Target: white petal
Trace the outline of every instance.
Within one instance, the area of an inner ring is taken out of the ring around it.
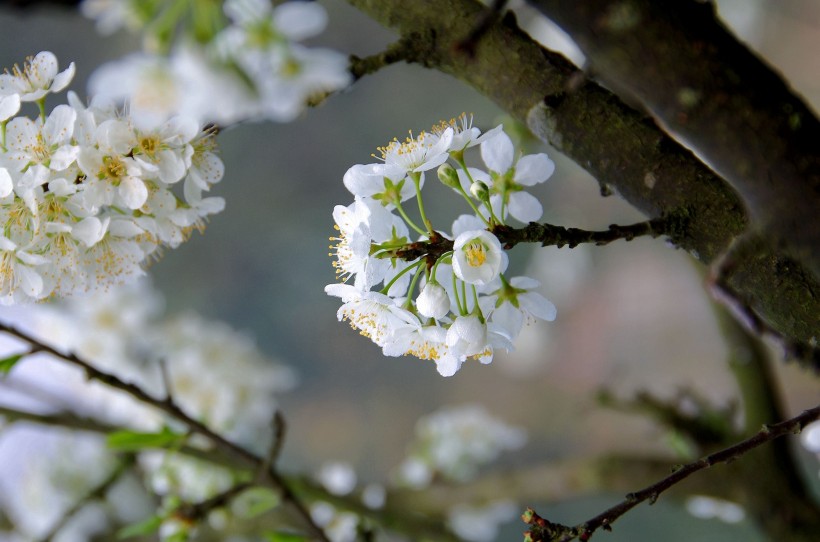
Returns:
[[[102,221],[95,217],[87,217],[75,225],[72,229],[72,236],[86,245],[86,247],[90,247],[99,242],[104,237],[111,218],[106,218]]]
[[[62,104],[55,107],[46,120],[42,130],[44,141],[50,145],[68,142],[73,132],[75,121],[78,113],[70,106]]]
[[[10,174],[6,168],[0,168],[0,198],[4,198],[13,192],[13,181]]]
[[[543,152],[538,154],[523,156],[517,163],[513,180],[520,185],[531,186],[545,181],[554,173],[555,165],[553,161]]]
[[[0,121],[4,121],[9,119],[19,111],[21,103],[19,94],[11,94],[11,95],[0,97]]]
[[[481,155],[484,162],[490,170],[502,174],[508,171],[513,164],[514,152],[514,148],[511,140],[504,132],[500,132],[495,136],[485,141],[480,145]]]
[[[543,213],[543,209],[541,203],[531,194],[522,191],[510,194],[509,202],[507,207],[508,213],[518,220],[525,223],[534,222],[538,221],[541,217]]]
[[[275,8],[273,16],[276,28],[291,40],[298,41],[321,33],[327,23],[327,13],[321,5],[313,2],[287,2]]]
[[[453,376],[460,368],[463,362],[463,361],[451,354],[447,354],[436,360],[436,369],[441,376],[448,377]]]
[[[50,89],[51,92],[60,92],[68,86],[72,80],[75,74],[75,65],[72,61],[66,69],[55,76]]]
[[[35,270],[23,265],[16,265],[14,272],[17,275],[20,287],[27,296],[36,299],[42,297],[43,293],[43,279]]]
[[[528,292],[525,294],[519,295],[518,299],[520,307],[537,318],[547,321],[554,321],[557,315],[557,310],[554,304],[537,292]]]
[[[52,154],[49,164],[50,169],[57,171],[62,171],[66,169],[77,159],[80,152],[80,147],[71,145],[63,145]]]
[[[139,209],[146,201],[148,197],[148,192],[144,182],[140,179],[136,177],[125,177],[120,184],[118,191],[119,195],[127,207],[131,209]]]

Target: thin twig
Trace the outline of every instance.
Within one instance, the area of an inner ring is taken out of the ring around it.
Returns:
[[[181,506],[175,511],[175,515],[179,517],[187,522],[198,523],[206,519],[210,512],[216,509],[225,507],[237,496],[254,485],[252,482],[241,482],[232,486],[226,490],[203,501],[193,504],[185,504]]]
[[[60,518],[49,530],[46,534],[39,539],[42,542],[50,542],[81,509],[94,500],[104,498],[108,491],[134,463],[134,457],[131,453],[122,458],[108,476],[81,498],[74,503],[69,509],[64,512]]]
[[[820,404],[790,419],[771,425],[764,425],[760,431],[751,437],[696,461],[676,468],[673,473],[661,480],[645,488],[630,494],[621,502],[582,524],[571,527],[552,523],[530,510],[524,516],[525,521],[531,525],[531,530],[526,534],[531,542],[569,542],[576,539],[582,542],[587,542],[598,529],[609,530],[615,521],[637,505],[645,501],[655,502],[660,494],[697,472],[721,463],[728,463],[739,458],[748,452],[762,445],[787,434],[799,433],[806,425],[820,418]]]
[[[62,353],[33,337],[5,323],[0,323],[0,330],[31,344],[32,351],[45,352],[65,361],[82,369],[89,380],[95,380],[126,393],[144,403],[155,407],[188,426],[191,431],[207,438],[220,450],[250,467],[259,467],[265,461],[255,454],[212,430],[205,424],[189,416],[169,397],[162,399],[154,397],[135,384],[124,381],[115,375],[98,369],[89,362],[72,353]],[[313,520],[307,508],[296,495],[287,482],[275,469],[271,468],[266,473],[267,480],[278,489],[284,502],[289,503],[317,539],[323,542],[330,542],[324,532]]]
[[[264,476],[271,468],[275,463],[279,456],[283,447],[286,429],[285,421],[281,411],[277,409],[273,417],[271,422],[273,433],[271,445],[267,454],[263,462],[260,466],[258,476]]]

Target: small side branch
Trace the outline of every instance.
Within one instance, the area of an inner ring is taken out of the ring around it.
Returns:
[[[356,81],[367,75],[371,75],[383,68],[402,61],[408,62],[421,62],[429,51],[429,47],[423,46],[428,41],[420,39],[417,34],[409,34],[391,44],[382,52],[362,58],[354,55],[350,59],[350,71]]]
[[[491,231],[499,240],[506,250],[520,243],[539,243],[543,246],[567,246],[574,248],[580,244],[589,243],[601,246],[619,240],[630,241],[638,237],[649,236],[654,238],[663,235],[670,235],[682,224],[682,220],[674,215],[670,215],[643,222],[627,225],[610,225],[607,230],[593,231],[532,222],[523,228],[514,228],[505,225],[495,226]],[[400,249],[387,253],[388,256],[411,261],[421,258],[426,258],[430,266],[440,257],[453,249],[453,241],[435,232],[429,240],[411,243]]]
[[[630,241],[637,237],[649,236],[654,238],[663,235],[669,235],[673,227],[678,221],[670,217],[663,217],[629,225],[610,225],[608,229],[603,231],[592,231],[532,222],[524,228],[514,229],[507,226],[498,226],[492,230],[508,250],[519,243],[526,242],[539,243],[543,246],[553,246],[574,248],[580,244],[589,243],[601,246],[619,240]]]
[[[764,425],[760,431],[751,437],[736,444],[704,457],[699,460],[679,467],[669,476],[639,491],[628,494],[623,501],[582,524],[572,527],[551,523],[530,509],[522,517],[531,527],[524,538],[529,542],[569,542],[576,539],[582,542],[587,542],[598,529],[610,530],[613,523],[620,517],[639,504],[646,501],[654,503],[660,494],[697,472],[718,464],[731,462],[758,447],[785,435],[799,433],[806,425],[820,418],[820,404],[790,419],[771,425]]]

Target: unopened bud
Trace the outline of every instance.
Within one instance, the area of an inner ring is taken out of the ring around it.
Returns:
[[[471,184],[470,190],[471,194],[477,199],[483,202],[489,201],[489,188],[484,182],[480,181],[476,181]]]
[[[440,182],[446,186],[453,188],[458,188],[460,184],[459,178],[456,170],[449,164],[445,163],[438,168],[437,172]]]

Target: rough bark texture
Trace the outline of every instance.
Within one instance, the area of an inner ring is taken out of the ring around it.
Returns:
[[[756,226],[778,246],[786,247],[793,256],[807,264],[820,277],[820,171],[820,122],[802,99],[792,91],[783,79],[727,31],[715,16],[713,4],[686,0],[655,2],[648,0],[529,0],[536,7],[567,31],[584,51],[596,75],[620,91],[636,97],[665,126],[680,137],[738,191],[746,203]]]
[[[604,193],[615,191],[641,211],[654,218],[669,213],[688,214],[688,226],[671,240],[705,263],[713,262],[747,227],[748,220],[741,200],[730,186],[666,134],[652,120],[624,104],[617,96],[587,79],[563,57],[542,48],[518,28],[511,16],[490,25],[468,55],[460,45],[482,13],[483,6],[472,0],[348,0],[381,24],[395,29],[414,44],[408,59],[453,75],[477,89],[515,117],[527,123],[534,133],[577,162],[598,179]],[[732,260],[737,273],[726,280],[756,314],[784,337],[809,345],[820,333],[820,287],[816,279],[788,255],[760,242],[758,252],[744,251]]]

